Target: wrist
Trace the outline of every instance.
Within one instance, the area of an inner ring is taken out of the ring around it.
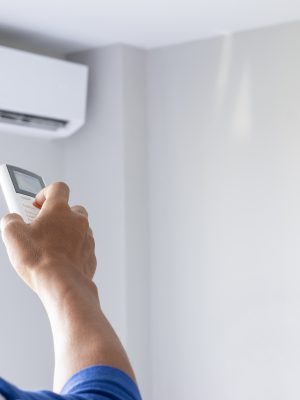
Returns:
[[[46,262],[39,268],[35,270],[32,279],[34,288],[36,293],[44,305],[46,309],[50,306],[53,307],[54,303],[59,307],[66,303],[78,301],[78,299],[86,303],[87,302],[99,305],[99,299],[97,287],[93,281],[86,277],[79,271],[72,266],[69,267],[61,261],[52,261]]]

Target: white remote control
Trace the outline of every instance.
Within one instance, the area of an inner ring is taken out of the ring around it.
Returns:
[[[6,202],[11,213],[16,213],[22,216],[22,217],[26,223],[31,223],[38,214],[39,213],[39,209],[33,205],[35,197],[45,186],[43,179],[38,175],[24,169],[14,166],[5,164],[0,166],[0,183]]]

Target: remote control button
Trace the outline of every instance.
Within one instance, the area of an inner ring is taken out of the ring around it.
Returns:
[[[32,201],[35,199],[33,197],[22,195],[19,196],[24,200],[28,201]]]
[[[32,208],[34,207],[25,206],[24,205],[24,209],[34,213],[38,213],[40,211],[37,209]]]
[[[28,216],[35,217],[38,215],[33,213],[27,212],[26,212],[27,217]]]

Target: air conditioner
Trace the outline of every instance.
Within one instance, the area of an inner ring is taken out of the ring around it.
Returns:
[[[88,71],[87,66],[12,49],[0,46],[0,132],[13,133],[44,138],[62,138],[71,135],[84,125],[85,117]]]

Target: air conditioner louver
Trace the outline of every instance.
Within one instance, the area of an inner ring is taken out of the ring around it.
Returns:
[[[57,131],[58,129],[65,128],[69,121],[48,118],[25,114],[7,111],[5,110],[0,110],[0,123],[5,123],[9,124],[22,126],[31,128],[44,129],[52,131]]]

